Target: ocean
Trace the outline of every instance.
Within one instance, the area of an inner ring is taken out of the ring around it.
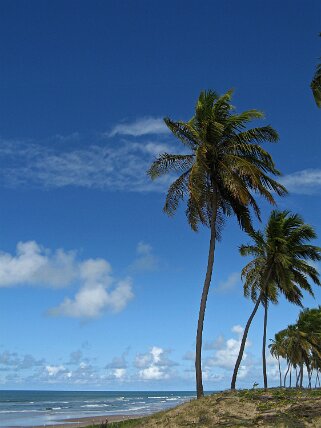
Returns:
[[[9,427],[47,425],[61,423],[66,419],[71,418],[80,418],[84,417],[119,414],[121,415],[144,414],[148,414],[176,406],[195,397],[195,392],[178,391],[162,392],[157,391],[141,392],[105,392],[97,391],[91,392],[41,391],[6,391],[2,390],[0,393],[0,427]]]

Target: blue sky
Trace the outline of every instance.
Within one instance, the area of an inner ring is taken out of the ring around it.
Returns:
[[[181,151],[179,143],[168,133],[161,120],[165,116],[184,120],[190,118],[200,89],[213,89],[221,93],[231,88],[236,89],[233,101],[238,110],[256,108],[266,112],[265,124],[270,123],[280,133],[280,143],[269,148],[291,194],[279,202],[279,207],[299,212],[321,233],[320,211],[321,173],[320,157],[321,113],[314,104],[309,85],[321,51],[320,26],[321,6],[319,1],[160,1],[2,1],[0,7],[0,300],[0,388],[139,390],[143,389],[194,389],[193,355],[199,302],[206,265],[208,245],[208,229],[195,234],[188,228],[183,207],[174,218],[167,218],[162,211],[167,180],[151,184],[145,172],[153,158],[162,151]],[[222,241],[217,248],[212,288],[209,297],[204,330],[204,365],[205,388],[211,390],[228,387],[241,331],[253,305],[243,298],[240,271],[245,262],[238,254],[237,246],[248,240],[231,218],[225,228]],[[261,381],[260,352],[263,313],[258,313],[251,332],[239,384],[246,387]],[[299,310],[282,301],[270,310],[268,337],[295,320]],[[320,304],[321,290],[316,292],[316,300],[306,297],[305,306]],[[276,381],[275,362],[268,360],[271,383]],[[262,203],[263,219],[267,218],[271,208]]]

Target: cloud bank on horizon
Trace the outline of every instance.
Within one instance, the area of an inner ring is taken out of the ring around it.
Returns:
[[[129,347],[121,354],[102,364],[97,362],[96,358],[88,355],[83,347],[72,352],[64,358],[57,356],[48,359],[35,357],[29,354],[21,355],[16,352],[4,351],[0,352],[0,380],[3,385],[17,385],[21,383],[43,386],[48,385],[80,385],[84,387],[106,387],[109,383],[127,388],[139,384],[150,385],[152,381],[162,385],[185,383],[194,381],[194,357],[192,352],[190,358],[183,358],[178,362],[170,358],[173,350],[169,350],[157,345],[152,345],[147,351],[140,353],[133,353]],[[236,325],[230,330],[233,336],[226,339],[222,336],[213,340],[215,347],[208,349],[204,349],[204,380],[213,387],[218,384],[228,386],[238,350],[244,327]],[[239,381],[241,385],[246,377],[255,380],[260,376],[260,358],[254,358],[249,351],[252,342],[247,341],[243,362],[240,370]],[[269,373],[271,380],[277,382],[278,378],[277,361],[269,357],[267,361]]]

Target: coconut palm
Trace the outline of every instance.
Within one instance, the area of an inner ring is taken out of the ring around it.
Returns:
[[[264,320],[262,352],[264,387],[267,388],[266,360],[265,353],[268,306],[269,302],[277,304],[280,293],[284,295],[289,302],[302,306],[302,289],[312,295],[313,293],[310,281],[317,285],[321,285],[318,272],[309,262],[321,260],[321,248],[309,244],[311,240],[316,238],[316,233],[310,225],[304,223],[303,219],[298,214],[292,214],[288,211],[280,211],[274,210],[271,214],[264,232],[250,230],[249,234],[253,241],[252,244],[240,246],[240,253],[244,256],[253,256],[253,259],[242,269],[242,276],[245,280],[244,293],[246,297],[250,296],[255,303],[255,306],[245,328],[231,383],[231,389],[235,389],[237,374],[243,355],[249,328],[260,304],[264,306]]]
[[[317,65],[316,69],[315,74],[311,83],[311,87],[315,101],[318,107],[321,107],[321,63]],[[321,36],[321,32],[319,35]]]
[[[282,340],[282,336],[278,332],[275,336],[275,339],[270,339],[272,343],[269,346],[270,351],[271,355],[277,359],[278,363],[279,377],[280,383],[280,387],[282,387],[282,375],[280,362],[280,358],[285,358],[286,356],[286,350],[284,346],[284,344]]]
[[[305,362],[307,370],[309,383],[309,387],[311,388],[311,383],[312,373],[313,369],[320,370],[321,346],[321,307],[319,306],[318,308],[308,309],[304,309],[300,314],[296,325],[299,332],[302,337],[306,340],[310,347],[310,352],[308,360]]]
[[[163,153],[153,162],[148,172],[152,180],[168,173],[181,174],[170,186],[166,198],[164,210],[169,216],[173,215],[182,199],[187,198],[186,216],[191,227],[196,232],[200,223],[210,228],[210,239],[207,268],[201,300],[197,327],[195,368],[196,372],[197,398],[202,397],[203,391],[201,361],[202,335],[206,305],[212,273],[216,241],[220,238],[220,234],[224,220],[228,216],[235,214],[242,229],[252,231],[251,214],[251,206],[256,216],[260,217],[260,210],[254,197],[255,193],[263,196],[274,205],[273,191],[282,196],[287,190],[268,175],[280,175],[271,157],[260,145],[265,142],[276,142],[278,138],[276,131],[270,126],[258,127],[247,129],[248,122],[262,118],[262,113],[256,110],[249,110],[236,115],[231,104],[232,90],[221,96],[212,91],[202,91],[197,102],[194,116],[187,122],[164,119],[166,124],[173,134],[182,142],[189,153],[180,155]]]
[[[320,369],[321,345],[320,347],[321,337],[319,332],[301,326],[299,320],[296,324],[290,325],[284,330],[283,330],[277,334],[282,335],[282,344],[284,349],[286,349],[286,358],[290,365],[295,368],[299,367],[299,372],[296,381],[296,386],[302,388],[303,382],[303,369],[305,365],[308,375],[308,385],[310,389],[311,387],[312,370],[317,369],[317,374]]]

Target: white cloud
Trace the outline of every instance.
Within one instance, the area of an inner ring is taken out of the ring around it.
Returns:
[[[75,252],[66,252],[60,249],[54,252],[44,248],[34,241],[28,241],[26,242],[18,242],[16,250],[16,255],[12,255],[4,252],[0,252],[0,287],[7,287],[26,284],[38,285],[55,287],[68,286],[76,277]]]
[[[304,169],[306,170],[297,171],[293,173],[286,175],[279,180],[290,192],[300,194],[313,194],[321,191],[321,169]]]
[[[120,380],[124,378],[126,374],[126,369],[124,368],[116,368],[115,370],[114,368],[114,373],[113,373],[115,378]]]
[[[63,372],[65,371],[65,367],[61,365],[59,366],[55,366],[47,365],[46,368],[47,372],[49,376],[56,376],[58,373]]]
[[[50,310],[50,314],[55,316],[59,315],[76,318],[95,318],[100,316],[107,307],[114,312],[118,312],[122,310],[133,297],[132,285],[130,279],[126,279],[121,281],[116,282],[111,275],[111,267],[109,263],[102,259],[92,259],[82,263],[80,267],[80,277],[84,283],[73,299],[67,298],[57,307]]]
[[[151,245],[142,241],[138,243],[136,250],[137,257],[134,261],[129,267],[129,270],[134,272],[147,271],[155,271],[158,267],[158,258],[153,254],[153,250]]]
[[[59,315],[83,318],[94,318],[100,316],[107,307],[114,312],[120,312],[133,297],[132,284],[129,278],[122,280],[116,281],[111,274],[111,266],[105,259],[88,259],[84,261],[77,261],[75,252],[66,252],[62,249],[52,251],[41,246],[34,241],[18,242],[15,256],[4,252],[0,252],[0,287],[9,287],[27,285],[58,287],[66,286],[77,283],[80,287],[74,298],[67,298],[57,307],[48,311],[52,315]]]
[[[213,357],[206,360],[205,362],[205,366],[210,367],[217,367],[223,369],[233,369],[238,355],[241,343],[243,331],[242,327],[238,325],[234,325],[231,330],[237,335],[237,339],[233,338],[229,338],[224,342],[222,342],[220,348],[216,350]],[[240,367],[244,377],[248,367],[244,365]],[[243,361],[246,361],[248,353],[244,352],[243,357]],[[247,340],[245,349],[252,344]]]
[[[220,281],[218,285],[215,290],[218,292],[223,293],[228,292],[234,290],[235,286],[240,282],[240,273],[238,272],[234,272],[229,275],[225,281]]]
[[[109,134],[110,138],[116,135],[140,136],[151,134],[160,134],[169,133],[169,129],[165,124],[162,118],[144,117],[146,118],[141,118],[134,121],[125,123],[117,124],[112,130]]]
[[[145,380],[164,380],[170,378],[170,367],[176,364],[167,358],[168,351],[166,351],[162,348],[153,346],[149,353],[136,356],[135,364],[138,369],[139,367],[138,375],[140,379]]]
[[[140,378],[144,380],[155,380],[166,379],[170,376],[168,374],[163,371],[160,367],[153,365],[151,365],[151,366],[141,370],[139,373]]]
[[[234,333],[236,333],[239,337],[239,339],[242,339],[242,334],[243,336],[244,329],[243,327],[239,325],[234,325],[236,326],[233,326],[231,331]]]

